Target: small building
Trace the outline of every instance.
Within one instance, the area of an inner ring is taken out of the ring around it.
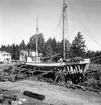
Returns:
[[[42,56],[41,52],[40,54],[39,52],[36,56],[36,52],[32,51],[27,51],[21,50],[20,52],[20,56],[19,60],[22,61],[27,62],[25,61],[29,62],[33,61],[38,62],[40,62],[40,56]],[[36,57],[37,55],[37,59]]]
[[[0,62],[7,62],[11,61],[11,54],[7,52],[3,51],[0,51]]]

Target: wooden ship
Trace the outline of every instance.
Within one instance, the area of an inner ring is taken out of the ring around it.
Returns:
[[[33,70],[35,75],[36,73],[36,76],[40,74],[43,75],[44,73],[45,77],[49,78],[53,78],[51,79],[55,82],[59,82],[60,79],[63,82],[67,82],[68,79],[75,83],[77,83],[81,81],[81,82],[85,81],[86,78],[85,77],[86,72],[89,66],[90,60],[91,59],[79,59],[69,60],[65,59],[65,27],[64,29],[65,25],[65,16],[67,8],[67,3],[66,5],[65,0],[63,0],[63,7],[62,12],[63,16],[62,14],[63,24],[63,56],[62,60],[59,61],[61,62],[42,62],[39,60],[38,53],[38,48],[37,50],[38,43],[37,45],[38,39],[37,40],[38,30],[38,25],[36,28],[36,59],[33,60],[31,57],[31,56],[26,59],[31,59],[26,61],[24,66],[29,68],[33,69],[32,72]]]
[[[44,62],[40,61],[39,57],[38,56],[38,48],[37,50],[38,44],[37,45],[38,39],[37,40],[38,31],[38,25],[36,28],[36,54],[35,58],[37,58],[33,60],[33,57],[31,56],[27,56],[26,59],[25,63],[14,66],[12,69],[11,77],[14,82],[17,78],[23,77],[21,78],[31,78],[36,79],[34,78],[38,79],[40,78],[47,81],[57,84],[59,83],[60,84],[65,84],[69,82],[67,81],[70,81],[75,84],[76,84],[86,81],[86,73],[90,63],[90,59],[75,59],[71,60],[65,59],[65,27],[64,29],[65,25],[65,16],[67,8],[67,3],[66,5],[65,0],[63,0],[62,16],[63,22],[63,58],[59,61],[61,62]]]

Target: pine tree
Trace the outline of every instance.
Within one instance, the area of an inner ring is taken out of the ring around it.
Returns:
[[[23,39],[19,46],[20,50],[22,50],[26,49],[26,45],[24,40]]]
[[[84,57],[85,55],[85,46],[86,48],[84,37],[83,39],[83,35],[81,35],[81,32],[78,32],[77,36],[75,38],[72,43],[70,50],[72,58],[73,57]]]

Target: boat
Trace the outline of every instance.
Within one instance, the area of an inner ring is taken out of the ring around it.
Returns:
[[[72,60],[71,58],[71,60],[65,59],[65,31],[64,27],[66,26],[64,26],[65,18],[64,20],[66,10],[67,8],[67,3],[66,5],[65,0],[63,0],[63,11],[62,9],[63,15],[63,58],[61,58],[59,62],[41,62],[39,57],[38,56],[38,48],[37,50],[38,43],[37,45],[38,39],[37,40],[38,30],[38,25],[36,28],[36,54],[33,61],[33,57],[29,56],[28,56],[26,61],[24,65],[25,66],[28,68],[32,69],[32,71],[37,72],[40,74],[39,71],[40,69],[40,72],[44,74],[44,70],[45,72],[45,75],[49,73],[51,74],[51,78],[53,74],[54,75],[54,79],[53,79],[55,82],[59,80],[60,76],[62,79],[60,79],[64,81],[65,80],[61,77],[64,77],[60,75],[65,73],[65,78],[70,77],[69,79],[69,81],[71,77],[73,79],[71,79],[73,83],[78,83],[78,81],[79,81],[81,77],[85,77],[85,75],[90,63],[90,59],[76,59]],[[46,71],[47,71],[49,72],[46,73]],[[55,73],[53,72],[54,70],[55,72]],[[38,19],[37,20],[38,22]],[[83,79],[84,81],[84,78]]]

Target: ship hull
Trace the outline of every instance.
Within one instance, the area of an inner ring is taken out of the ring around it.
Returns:
[[[77,65],[85,65],[90,63],[90,60],[89,59],[85,59],[80,61],[77,61],[73,62],[75,61],[69,62],[52,62],[54,63],[50,62],[45,63],[39,62],[26,62],[25,65],[28,66],[34,67],[45,68],[57,68],[55,67],[59,68],[57,67],[63,67]]]

